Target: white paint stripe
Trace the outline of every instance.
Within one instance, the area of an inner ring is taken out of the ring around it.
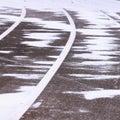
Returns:
[[[9,117],[8,120],[19,120],[22,116],[29,108],[35,101],[37,98],[42,92],[48,84],[55,74],[61,65],[68,54],[72,46],[76,36],[76,28],[73,20],[66,10],[63,10],[63,11],[67,17],[71,25],[71,33],[69,37],[68,41],[60,55],[56,61],[44,77],[35,88],[29,97],[28,97],[27,101],[23,101],[23,103],[19,105],[18,109],[14,111],[14,113],[9,114],[12,115],[7,117]]]
[[[12,25],[4,32],[0,35],[0,40],[1,40],[5,37],[17,27],[21,22],[25,16],[26,14],[26,10],[24,6],[22,9],[21,17],[20,15],[20,17],[18,21],[17,21]]]

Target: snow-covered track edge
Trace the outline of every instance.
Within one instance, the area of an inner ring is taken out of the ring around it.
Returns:
[[[45,88],[53,77],[57,71],[60,67],[63,62],[68,54],[75,40],[76,34],[76,27],[74,22],[72,18],[69,14],[64,8],[63,11],[67,18],[71,26],[70,35],[68,41],[65,46],[61,53],[55,62],[49,70],[45,75],[43,78],[34,89],[25,102],[24,100],[23,103],[21,103],[18,107],[18,109],[17,109],[10,115],[8,120],[19,120],[30,107],[40,95]]]

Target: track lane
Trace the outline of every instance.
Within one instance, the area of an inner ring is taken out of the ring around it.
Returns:
[[[11,116],[7,119],[12,120],[19,120],[22,116],[29,108],[34,102],[37,98],[42,92],[48,84],[59,68],[63,62],[70,50],[75,39],[76,35],[76,28],[74,22],[69,14],[66,10],[63,10],[64,13],[68,19],[68,22],[69,20],[71,26],[71,30],[69,31],[71,31],[68,41],[65,46],[63,50],[60,55],[56,61],[50,69],[43,78],[38,84],[33,91],[26,101],[25,101],[21,104],[19,106],[17,110],[16,109],[14,113],[11,113]]]

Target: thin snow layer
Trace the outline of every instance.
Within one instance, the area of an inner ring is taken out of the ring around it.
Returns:
[[[103,11],[115,16],[118,18],[120,16],[116,16],[116,12],[119,12],[120,8],[120,2],[119,2],[115,0],[43,0],[26,0],[26,7],[33,9],[42,10],[48,10],[48,12],[51,8],[54,12],[59,11],[60,11],[60,7],[75,11],[79,12],[78,13],[77,17],[80,18],[89,20],[89,21],[92,25],[89,26],[89,28],[102,28],[115,27],[119,27],[120,25],[115,21],[110,18],[109,19],[111,20],[108,20],[108,16],[102,12]],[[23,87],[17,90],[22,92],[14,93],[0,94],[0,119],[5,120],[6,120],[6,117],[10,116],[10,113],[17,108],[18,105],[23,104],[26,98],[31,92],[34,87]],[[103,40],[104,39],[99,37],[102,41],[97,38],[96,40],[92,38],[92,39],[88,41],[86,39],[86,42],[92,42],[87,47],[87,49],[91,51],[93,55],[91,57],[94,59],[95,54],[97,58],[99,57],[104,60],[108,60],[111,58],[108,54],[105,59],[105,56],[101,55],[101,53],[97,53],[97,55],[95,50],[113,50],[111,49],[117,46],[111,46],[110,41],[112,44],[115,40],[107,40],[109,39]],[[105,90],[103,89],[99,89],[101,90],[87,91],[78,92],[72,91],[68,91],[64,92],[65,94],[69,93],[70,94],[84,95],[84,96],[87,100],[91,100],[101,98],[112,98],[118,95],[120,95],[120,90],[109,89]],[[7,6],[16,8],[20,8],[24,6],[23,0],[4,0],[0,1],[0,6]],[[79,28],[77,31],[82,33],[83,34],[87,33],[88,35],[95,33],[99,35],[104,35],[104,34],[108,36],[107,32],[98,30],[92,31],[82,30],[82,32]],[[62,28],[68,27],[69,26],[59,23],[53,23],[49,21],[45,23],[42,23],[47,26],[45,27],[52,28],[56,28],[63,26]],[[30,34],[26,36],[28,37],[29,35],[29,38],[34,38],[38,40],[38,34]],[[48,46],[48,41],[45,41],[45,43],[41,42],[39,42],[39,48],[41,43],[42,48],[43,47]],[[3,74],[8,76],[15,77],[22,76],[19,74]],[[28,42],[24,44],[37,46],[38,42],[38,41],[33,44],[28,41]],[[42,67],[37,65],[35,66],[29,66],[27,67],[34,68],[40,68]],[[43,39],[46,39],[44,35],[40,37]],[[104,20],[97,19],[101,17],[101,18],[104,17]],[[87,53],[86,55],[82,54],[83,55],[81,56],[86,58]],[[53,36],[49,36],[47,33],[47,37],[52,37],[52,40]],[[28,76],[24,75],[24,78],[28,78]],[[36,104],[35,107],[39,107],[37,106],[41,104]],[[88,75],[88,78],[91,78],[91,75]],[[120,77],[120,76],[113,76],[112,78],[116,77]],[[30,78],[36,77],[34,76],[30,76]],[[55,36],[54,35],[55,40],[57,36]],[[105,76],[104,76],[100,76],[104,78]],[[107,77],[112,77],[110,76],[106,76]],[[101,12],[97,12],[100,10]]]
[[[41,33],[35,32],[37,33],[32,33],[24,34],[24,36],[25,38],[34,39],[34,41],[28,41],[30,40],[20,43],[22,44],[29,45],[27,46],[42,47],[50,47],[50,46],[49,44],[53,42],[55,40],[61,39],[60,38],[61,33]],[[32,22],[37,25],[40,26],[44,27],[42,28],[53,29],[57,29],[61,31],[69,31],[71,30],[71,26],[63,22],[59,21],[44,21],[40,19],[34,18],[29,18],[25,19],[26,23],[27,21]]]
[[[87,45],[85,47],[86,51],[89,51],[89,53],[74,54],[73,57],[76,58],[88,59],[93,60],[97,60],[95,61],[90,61],[92,62],[88,61],[90,62],[86,61],[88,62],[85,61],[80,64],[82,65],[86,65],[86,63],[89,63],[90,66],[90,64],[93,65],[101,65],[105,64],[103,65],[107,64],[106,65],[110,63],[111,64],[119,64],[119,61],[111,61],[114,57],[114,55],[119,55],[120,53],[120,51],[115,50],[115,48],[118,48],[119,47],[117,43],[116,45],[115,42],[117,39],[118,38],[110,37],[88,37],[86,40],[85,38],[83,43]],[[77,49],[81,49],[79,48],[73,48],[77,50]]]
[[[49,28],[54,29],[58,29],[64,31],[69,31],[69,33],[72,28],[69,24],[67,24],[61,21],[45,21],[41,23],[45,24],[44,25],[44,27],[48,28],[51,29]]]
[[[60,10],[60,8],[58,4],[57,7],[54,0],[43,0],[45,1],[41,0],[33,0],[35,1],[31,0],[27,0],[26,3],[26,7],[28,8],[32,8],[33,9],[43,11],[41,10],[46,11],[44,10],[49,11],[51,10],[58,11]],[[52,4],[51,5],[51,3],[52,3]]]
[[[120,90],[118,89],[119,90],[111,89],[97,89],[93,91],[84,91],[80,92],[76,91],[64,91],[63,94],[67,94],[80,95],[84,95],[85,99],[90,100],[98,99],[103,98],[114,98],[116,96],[120,96]]]
[[[19,16],[17,17],[18,16],[8,15],[0,15],[0,18],[3,20],[0,20],[0,22],[2,22],[7,23],[8,21],[11,22],[17,21],[21,18]]]
[[[94,74],[96,75],[92,74],[69,74],[69,76],[81,78],[85,78],[87,80],[97,80],[95,79],[100,80],[108,79],[106,80],[115,79],[119,79],[120,77],[120,75],[109,75],[103,74],[105,75],[101,75],[97,74],[99,75]]]
[[[28,96],[34,88],[34,86],[25,86],[21,87],[15,91],[20,91],[16,93],[12,93],[0,94],[0,119],[4,120],[8,120],[5,118],[8,118],[8,115],[9,117],[11,112],[15,110],[18,104],[21,105],[19,104],[23,104],[26,98],[26,96]]]
[[[36,18],[26,18],[25,17],[24,22],[31,22],[37,25],[38,26],[42,26],[44,28],[52,29],[56,29],[64,31],[69,31],[73,28],[68,24],[67,24],[63,21],[54,21],[56,20],[50,21],[44,20]],[[58,12],[54,11],[54,12],[59,13],[59,10]],[[60,10],[60,12],[61,12],[61,11]],[[63,13],[62,12],[62,14],[63,14]]]
[[[38,64],[42,64],[43,66],[43,64],[48,65],[50,65],[54,63],[53,61],[35,61],[34,63]]]
[[[60,38],[56,35],[60,35],[56,33],[31,33],[29,34],[25,34],[25,38],[38,39],[38,40],[40,39],[49,40],[53,40],[58,39]]]
[[[42,79],[40,78],[44,76],[40,74],[3,74],[2,76],[14,77],[17,78],[29,80],[30,79]]]
[[[116,96],[120,96],[120,90],[118,89],[119,90],[110,89],[104,90],[103,88],[103,90],[89,91],[84,91],[80,93],[84,95],[84,96],[87,100],[91,100],[101,98],[114,98]]]
[[[86,109],[79,109],[79,112],[82,113],[89,113],[90,111]]]
[[[112,12],[119,11],[120,6],[120,2],[116,0],[98,0],[100,1],[96,0],[65,0],[67,1],[62,0],[58,1],[59,0],[51,0],[55,2],[59,5],[66,8],[79,10],[81,9],[82,11],[82,7],[84,10],[84,8],[86,9],[87,7],[88,11],[90,8],[90,10],[94,10],[103,9],[101,10]]]
[[[21,43],[24,44],[28,46],[39,47],[49,47],[49,43],[51,42],[48,41],[26,41]]]
[[[29,57],[27,56],[17,56],[19,55],[13,57],[16,59],[20,60],[23,59],[21,60],[26,59]]]
[[[1,50],[0,49],[0,53],[7,54],[11,53],[13,51]]]
[[[0,7],[8,7],[15,8],[19,8],[23,7],[24,3],[24,0],[1,0],[0,3]]]
[[[95,52],[91,54],[84,53],[80,54],[75,54],[74,57],[77,58],[91,59],[94,60],[108,60],[112,58],[111,56],[106,56],[97,54],[97,52]]]
[[[97,37],[99,38],[95,37],[91,37],[90,39],[85,39],[85,43],[89,44],[85,46],[87,46],[87,50],[95,52],[94,51],[97,53],[98,52],[102,54],[105,54],[101,51],[104,51],[106,55],[106,51],[108,55],[110,53],[110,55],[112,51],[110,50],[112,50],[116,47],[118,47],[118,45],[113,43],[117,40],[117,39],[113,37]],[[117,54],[115,53],[119,51],[117,51],[113,51],[112,55],[113,54]],[[109,52],[107,52],[108,50]]]
[[[115,15],[114,16],[118,19],[120,19],[120,16],[117,15],[117,11],[118,13],[120,9],[120,2],[119,2],[116,0],[98,0],[100,1],[96,0],[84,0],[86,1],[80,0],[75,0],[80,2],[75,2],[75,5],[79,4],[77,5],[80,7],[76,8],[76,12],[79,14],[76,15],[78,18],[87,19],[91,25],[89,25],[89,28],[107,28],[111,27],[116,28],[114,27],[119,28],[120,26],[120,25],[117,20],[115,20],[109,16]],[[97,31],[97,29],[95,33],[99,33]],[[106,33],[105,34],[106,36]]]
[[[62,8],[65,8],[71,10],[76,10],[76,11],[80,10],[81,12],[84,11],[95,10],[95,11],[99,10],[103,10],[108,12],[112,14],[114,12],[118,12],[120,7],[120,2],[116,0],[43,0],[45,1],[41,0],[28,0],[26,1],[26,5],[29,9],[30,8],[38,10],[49,10],[49,11],[51,10],[58,11]]]
[[[35,108],[39,108],[42,103],[43,102],[36,102],[38,103],[34,103],[32,106],[32,108],[37,109]]]
[[[119,61],[84,61],[80,64],[87,65],[119,65]]]
[[[37,40],[35,41],[26,41],[21,43],[24,44],[25,44],[29,46],[40,47],[49,47],[49,44],[53,42],[53,40],[60,39],[60,37],[58,37],[59,33],[29,33],[31,34],[26,34],[25,38],[29,38]]]
[[[98,29],[77,29],[77,33],[78,32],[85,34],[84,33],[87,35],[94,35],[94,33],[97,37],[99,35],[100,36],[101,35],[110,36],[107,32],[109,31]]]
[[[87,19],[91,25],[90,24],[88,28],[108,28],[112,27],[115,28],[119,28],[120,26],[120,24],[115,20],[110,17],[109,17],[112,13],[107,12],[105,13],[100,10],[93,11],[91,10],[87,11],[86,9],[82,11],[77,11],[78,14],[76,15],[78,19],[82,18],[83,19]],[[117,14],[117,13],[118,12],[114,13]],[[97,30],[96,32],[98,33]]]

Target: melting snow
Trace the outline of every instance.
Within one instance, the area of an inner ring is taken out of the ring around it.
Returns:
[[[84,95],[85,99],[90,100],[104,98],[114,98],[116,96],[120,96],[120,90],[118,89],[119,90],[113,89],[95,89],[97,90],[89,91],[84,91],[80,92],[76,91],[64,91],[63,94],[69,94],[80,95]]]
[[[17,106],[23,104],[26,99],[26,98],[31,92],[34,88],[34,86],[23,86],[16,90],[17,91],[22,91],[20,92],[14,93],[10,93],[0,94],[0,119],[5,120],[7,120],[8,116],[10,117],[10,113],[16,109],[17,109]]]
[[[39,106],[43,103],[42,102],[38,102],[34,104],[33,103],[32,108],[36,108],[41,107]]]

